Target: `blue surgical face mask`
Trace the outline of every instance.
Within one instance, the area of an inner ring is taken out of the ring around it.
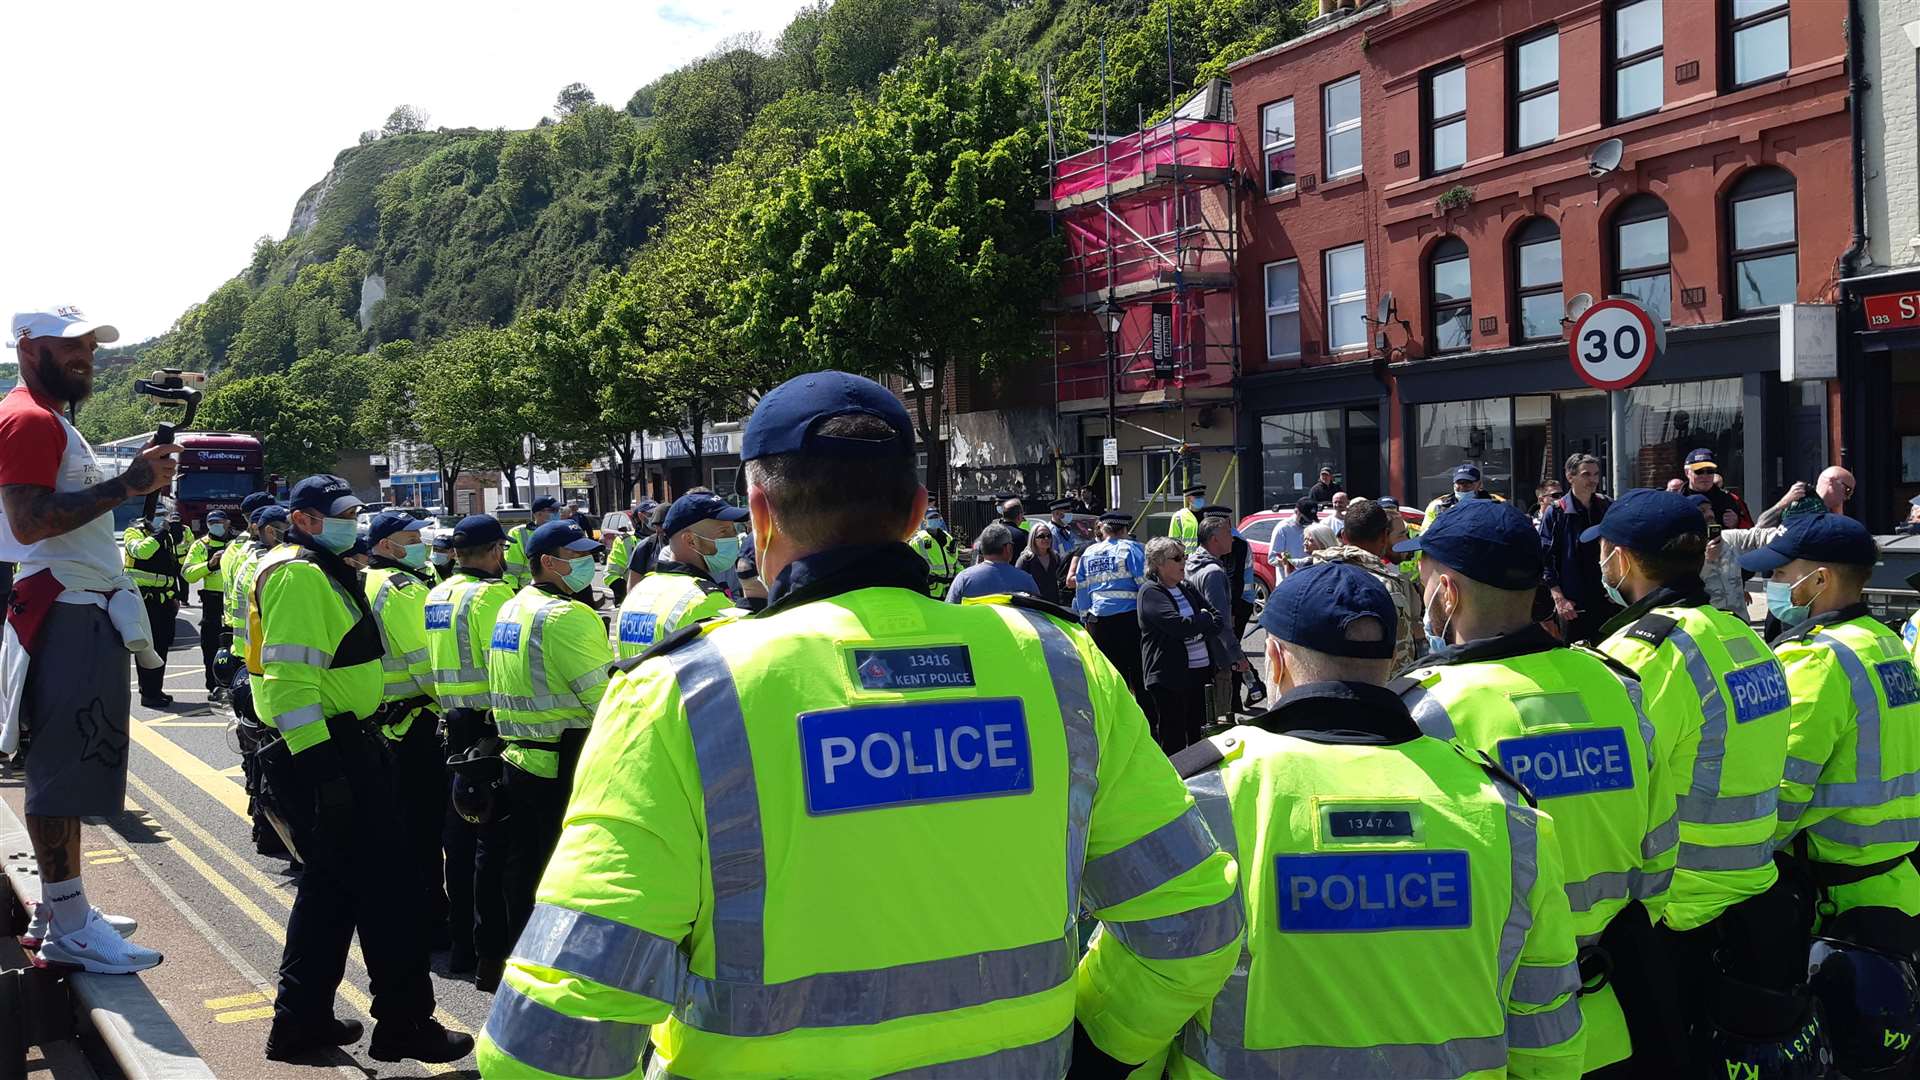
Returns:
[[[404,554],[401,561],[408,566],[416,568],[424,567],[427,562],[428,546],[424,543],[404,544]]]
[[[572,592],[578,593],[590,585],[594,572],[594,562],[590,555],[569,559],[569,569],[564,578],[565,585]]]
[[[944,531],[946,527],[946,523],[943,518],[937,517],[927,518],[925,524],[927,529],[934,531]]]
[[[1206,498],[1202,496],[1194,496],[1192,505],[1194,509],[1203,509],[1207,504]]]
[[[1802,582],[1813,575],[1814,571],[1791,583],[1776,579],[1770,579],[1765,586],[1767,606],[1770,613],[1785,626],[1795,626],[1810,617],[1812,600],[1817,599],[1818,593],[1805,604],[1793,604],[1792,592]]]
[[[167,519],[155,517],[148,522],[149,527],[152,532],[157,533],[165,531],[167,527]]]
[[[207,531],[209,535],[215,538],[222,538],[226,537],[227,527],[224,523],[212,523],[207,526]]]
[[[354,546],[358,538],[358,527],[355,519],[325,518],[321,535],[316,538],[323,547],[336,554],[342,554]]]
[[[1436,590],[1434,596],[1425,600],[1426,614],[1423,618],[1423,630],[1425,631],[1430,652],[1437,652],[1450,647],[1446,635],[1451,623],[1452,612],[1450,608],[1440,631],[1436,633],[1430,626],[1430,617],[1442,590]]]
[[[1613,603],[1623,608],[1630,605],[1622,593],[1617,583],[1608,581],[1606,575],[1607,563],[1612,561],[1619,554],[1620,548],[1614,548],[1601,564],[1600,569],[1601,584],[1605,593]]]
[[[433,564],[438,567],[449,566],[452,562],[452,557],[450,553],[437,551],[432,553],[431,559]]]
[[[738,535],[719,538],[707,537],[716,547],[716,552],[702,556],[707,568],[712,576],[718,578],[734,569],[739,554],[740,544]]]

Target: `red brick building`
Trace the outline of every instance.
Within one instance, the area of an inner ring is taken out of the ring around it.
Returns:
[[[1769,497],[1793,478],[1811,478],[1836,450],[1838,388],[1829,379],[1782,383],[1779,304],[1833,301],[1838,257],[1849,247],[1852,188],[1844,2],[1809,0],[1387,0],[1320,19],[1304,36],[1249,58],[1232,69],[1237,127],[1256,175],[1242,197],[1240,438],[1243,505],[1291,503],[1328,463],[1354,493],[1384,492],[1424,502],[1447,488],[1453,466],[1480,463],[1492,488],[1526,503],[1571,452],[1613,452],[1608,396],[1581,383],[1570,364],[1562,317],[1574,298],[1630,294],[1667,318],[1667,349],[1626,397],[1621,457],[1631,475],[1613,487],[1664,484],[1689,449],[1711,447],[1733,487]],[[1608,140],[1618,140],[1618,164],[1595,177],[1589,159]],[[1392,297],[1386,325],[1371,321]]]

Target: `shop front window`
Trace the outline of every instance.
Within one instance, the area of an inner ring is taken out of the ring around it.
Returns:
[[[1627,487],[1663,488],[1669,479],[1683,477],[1684,458],[1692,449],[1709,449],[1728,489],[1740,489],[1744,480],[1744,424],[1742,382],[1738,377],[1692,382],[1635,386],[1627,391],[1626,451],[1629,473]]]
[[[1513,448],[1513,399],[1505,397],[1418,405],[1415,498],[1420,506],[1451,490],[1453,469],[1466,462],[1479,465],[1486,489],[1506,495],[1511,483]]]
[[[1287,508],[1304,496],[1317,480],[1318,470],[1324,466],[1341,467],[1336,460],[1336,448],[1340,445],[1342,434],[1340,409],[1330,409],[1262,416],[1259,422],[1263,506]]]

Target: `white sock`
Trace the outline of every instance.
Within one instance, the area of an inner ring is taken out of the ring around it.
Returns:
[[[42,882],[42,902],[49,906],[52,934],[58,936],[77,931],[84,927],[90,915],[90,907],[80,877],[64,882]]]

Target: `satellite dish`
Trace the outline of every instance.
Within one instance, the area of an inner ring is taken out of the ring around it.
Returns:
[[[1569,321],[1576,321],[1589,309],[1593,306],[1594,300],[1591,294],[1583,292],[1574,296],[1567,302],[1565,312],[1565,319]]]
[[[1623,157],[1624,145],[1619,138],[1610,138],[1596,145],[1589,155],[1589,175],[1594,178],[1599,178],[1615,170],[1620,166]]]
[[[1392,292],[1388,291],[1383,293],[1377,305],[1374,322],[1378,324],[1384,324],[1393,320],[1396,311]]]
[[[1388,336],[1385,330],[1381,330],[1376,335],[1375,341],[1377,350],[1381,353],[1386,354],[1390,347]]]

